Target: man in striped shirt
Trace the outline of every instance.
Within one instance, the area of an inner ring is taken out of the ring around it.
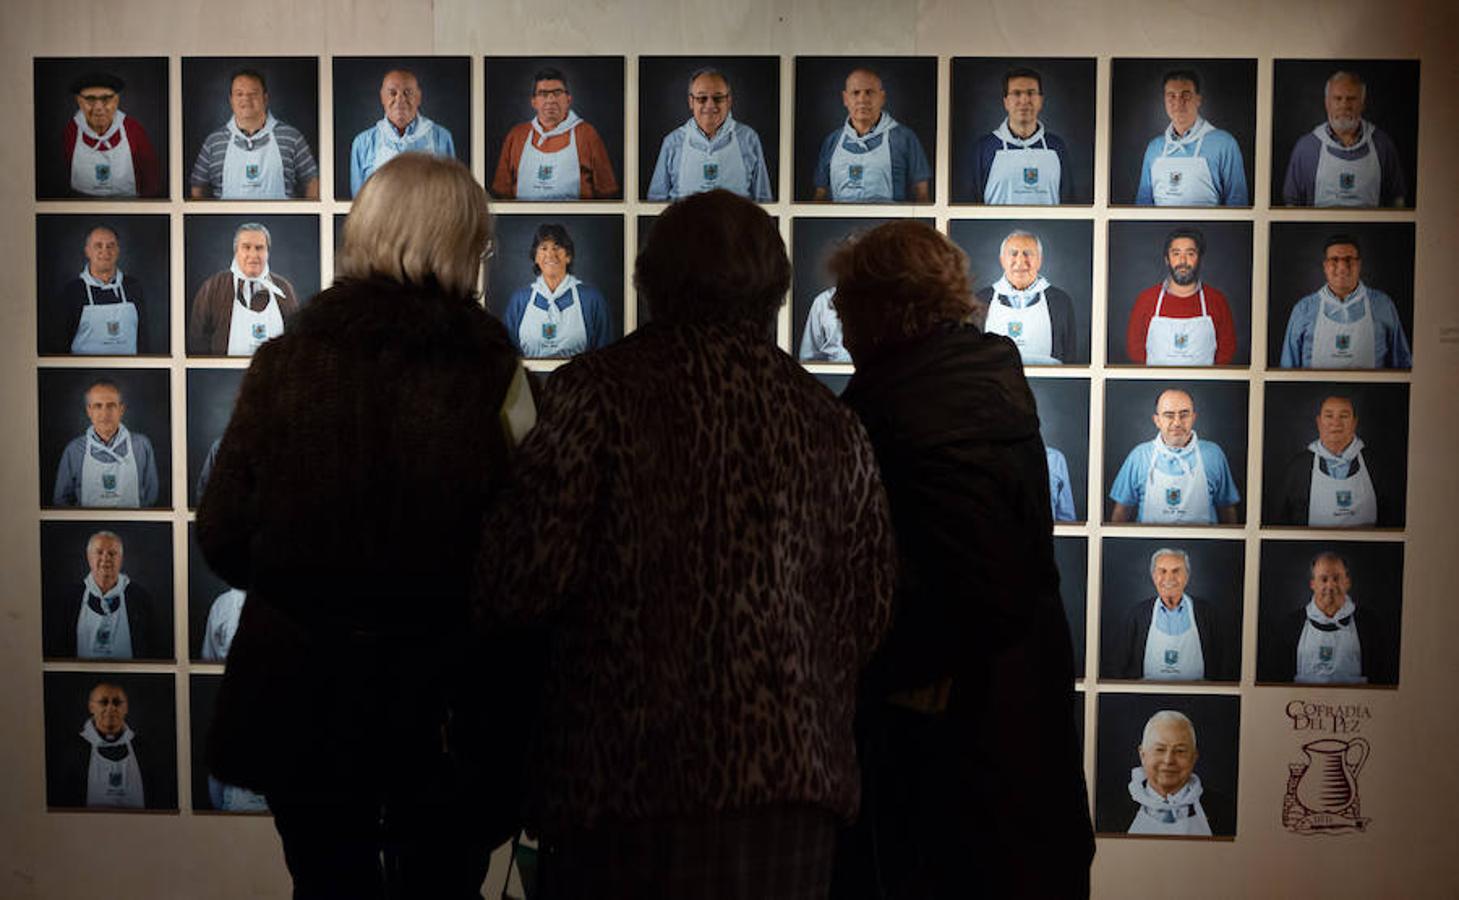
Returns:
[[[241,68],[231,79],[229,102],[234,116],[205,139],[190,176],[190,196],[194,198],[247,199],[317,199],[319,195],[318,167],[305,138],[298,129],[276,120],[268,111],[268,93],[264,75],[254,70]]]

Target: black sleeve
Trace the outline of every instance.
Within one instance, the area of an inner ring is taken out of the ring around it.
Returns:
[[[163,657],[161,650],[165,643],[155,632],[154,604],[149,593],[139,585],[130,582],[126,591],[127,614],[132,644],[132,655],[134,659],[154,659]]]
[[[1395,635],[1390,633],[1388,623],[1385,618],[1370,607],[1359,607],[1356,614],[1359,639],[1362,649],[1362,674],[1366,676],[1369,684],[1382,685],[1396,685],[1398,681],[1397,639]]]
[[[1150,617],[1150,606],[1145,600],[1134,604],[1126,610],[1120,626],[1120,643],[1114,656],[1111,677],[1127,679],[1141,679],[1143,675],[1143,661],[1144,645],[1148,637],[1148,629],[1142,626],[1142,614],[1147,625]]]
[[[1231,631],[1227,617],[1209,601],[1196,600],[1197,620],[1205,666],[1204,679],[1214,681],[1225,681],[1238,680],[1231,672],[1231,655],[1229,651],[1229,637]]]
[[[1052,356],[1066,364],[1078,364],[1086,361],[1074,358],[1078,348],[1072,299],[1062,290],[1051,287],[1046,293],[1050,307],[1053,329]]]
[[[41,337],[39,351],[42,355],[64,355],[70,353],[71,344],[79,325],[82,307],[84,303],[84,286],[77,277],[66,283],[57,298],[42,298],[43,312],[40,317],[41,327]]]
[[[1365,447],[1363,451],[1364,462],[1368,467],[1377,497],[1377,527],[1403,527],[1405,520],[1406,488],[1401,477],[1406,470],[1406,462],[1389,457],[1381,452],[1373,453]]]
[[[72,583],[59,589],[54,595],[62,598],[53,609],[49,609],[43,617],[43,656],[47,658],[73,658],[77,656],[76,635],[76,626],[81,604],[80,593],[76,585]]]
[[[137,333],[137,354],[144,354],[149,352],[146,329],[145,325],[148,313],[145,303],[144,291],[140,282],[131,276],[123,274],[123,285],[127,298],[136,308],[138,318]]]
[[[1273,506],[1268,517],[1268,524],[1283,525],[1307,525],[1310,501],[1312,453],[1305,449],[1290,458],[1283,470],[1281,479],[1278,485],[1279,492],[1272,498]]]

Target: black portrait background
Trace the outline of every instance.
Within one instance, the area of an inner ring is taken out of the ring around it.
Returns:
[[[1360,611],[1371,608],[1382,616],[1390,646],[1380,647],[1361,646],[1363,655],[1380,654],[1391,663],[1386,668],[1397,673],[1401,640],[1404,545],[1400,542],[1347,541],[1333,540],[1309,541],[1262,540],[1261,545],[1257,639],[1256,683],[1285,683],[1285,676],[1293,670],[1293,660],[1281,658],[1280,647],[1291,646],[1292,636],[1283,634],[1293,615],[1310,601],[1310,562],[1320,551],[1335,551],[1345,558],[1352,585],[1349,594]]]
[[[262,812],[257,813],[219,810],[213,806],[208,783],[210,772],[207,762],[206,737],[211,724],[222,679],[221,675],[192,673],[189,679],[189,710],[190,732],[188,740],[189,756],[191,764],[192,809],[196,812],[218,813],[224,815],[267,815]]]
[[[188,548],[187,552],[188,572],[187,594],[188,598],[188,644],[189,658],[199,660],[201,656],[208,614],[215,599],[231,587],[210,569],[196,538],[196,526],[194,522],[188,522]]]
[[[239,368],[221,369],[191,369],[187,370],[186,427],[188,505],[195,508],[199,500],[198,480],[212,442],[223,435],[246,370]]]
[[[1088,205],[1093,202],[1096,89],[1096,62],[1095,58],[953,57],[951,61],[951,101],[950,144],[951,148],[950,199],[953,203],[983,203],[983,197],[974,193],[977,163],[974,147],[979,138],[997,128],[1007,116],[1003,103],[1003,75],[1010,69],[1023,66],[1039,72],[1045,102],[1039,117],[1047,132],[1064,139],[1069,170],[1060,174],[1068,185],[1072,204]]]
[[[1236,349],[1231,366],[1248,367],[1251,361],[1251,324],[1253,265],[1253,227],[1250,221],[1208,221],[1194,222],[1166,221],[1111,221],[1109,230],[1108,271],[1107,362],[1112,365],[1133,365],[1126,351],[1127,328],[1138,293],[1163,281],[1168,273],[1165,257],[1165,245],[1168,234],[1177,227],[1194,227],[1204,234],[1206,249],[1201,258],[1199,276],[1203,284],[1218,289],[1227,299],[1236,333]]]
[[[40,503],[43,508],[51,508],[57,468],[67,443],[91,427],[85,408],[85,391],[94,380],[105,377],[119,385],[126,408],[121,423],[132,433],[147,436],[153,448],[159,488],[156,507],[171,507],[171,447],[169,373],[166,369],[43,368],[38,370],[39,396]]]
[[[823,373],[819,372],[815,374],[815,378],[828,388],[839,398],[849,383],[851,375],[846,373]]]
[[[38,200],[59,199],[88,199],[109,202],[130,202],[121,198],[93,198],[73,197],[70,190],[70,171],[63,153],[63,130],[78,110],[75,94],[71,90],[72,79],[98,71],[111,73],[121,78],[125,84],[117,108],[140,123],[152,143],[157,156],[165,195],[170,171],[170,124],[168,116],[169,79],[167,57],[86,57],[82,58],[35,58],[34,65],[36,196]]]
[[[167,356],[170,344],[170,218],[166,215],[99,215],[41,214],[36,216],[37,341],[38,354],[68,356],[74,334],[70,332],[69,313],[59,301],[63,290],[87,265],[82,249],[90,232],[99,225],[111,228],[116,234],[120,249],[117,266],[124,276],[138,280],[143,294],[139,312],[138,352],[145,356]]]
[[[974,291],[987,287],[1003,276],[999,255],[1003,240],[1014,230],[1025,230],[1037,235],[1044,248],[1040,274],[1071,297],[1074,309],[1077,348],[1075,354],[1063,362],[1067,365],[1088,365],[1090,358],[1090,339],[1093,279],[1093,223],[1088,219],[964,219],[949,221],[949,237],[969,255]]]
[[[504,57],[490,56],[485,58],[485,173],[488,190],[493,179],[506,136],[514,125],[531,120],[535,115],[530,103],[535,84],[532,77],[540,68],[558,68],[565,76],[572,98],[571,109],[596,130],[605,145],[621,190],[624,180],[625,62],[622,56],[532,57]],[[640,157],[645,152],[640,143]]]
[[[229,99],[233,72],[246,67],[259,72],[266,80],[269,111],[278,122],[292,126],[300,131],[316,161],[320,161],[319,122],[319,58],[310,57],[182,57],[183,158],[181,196],[189,196],[188,179],[207,135],[225,125],[232,115]]]
[[[1338,70],[1354,72],[1362,77],[1367,88],[1363,117],[1385,132],[1394,141],[1407,181],[1406,209],[1414,207],[1417,190],[1417,164],[1420,62],[1416,60],[1348,60],[1276,59],[1273,64],[1274,101],[1273,106],[1271,188],[1271,206],[1284,206],[1283,187],[1292,149],[1297,139],[1326,122],[1325,91],[1327,79]]]
[[[145,658],[173,659],[174,613],[172,527],[168,522],[88,521],[44,521],[40,523],[41,565],[41,613],[43,638],[51,633],[49,623],[52,615],[59,615],[60,605],[74,599],[82,590],[81,583],[90,571],[86,558],[87,545],[92,535],[103,530],[114,532],[123,543],[122,571],[135,584],[146,590],[152,601],[153,624],[151,642],[162,651]],[[61,658],[57,647],[43,645],[43,656],[48,659]],[[75,622],[66,625],[74,630]]]
[[[92,670],[81,672],[47,672],[43,673],[46,774],[48,806],[57,807],[55,796],[66,788],[57,782],[70,770],[85,744],[77,734],[89,719],[88,702],[92,689],[100,682],[116,684],[125,692],[128,702],[127,723],[139,740],[144,741],[151,758],[143,759],[139,748],[138,759],[144,771],[155,776],[144,779],[144,803],[147,810],[176,810],[178,805],[175,692],[173,675]],[[108,809],[114,813],[130,811]]]
[[[1057,536],[1053,538],[1055,558],[1060,577],[1060,590],[1065,614],[1068,622],[1074,654],[1076,680],[1081,680],[1085,677],[1086,659],[1088,539],[1082,536]]]
[[[794,157],[793,198],[798,201],[810,201],[814,194],[814,177],[821,146],[828,135],[844,126],[848,114],[841,98],[847,77],[855,68],[866,67],[879,73],[887,99],[882,113],[891,115],[902,127],[908,128],[918,137],[934,174],[940,148],[937,129],[937,58],[929,56],[849,56],[827,57],[797,56],[795,60]],[[936,177],[929,180],[930,201],[936,201]]]
[[[456,158],[469,166],[472,135],[471,120],[470,58],[447,56],[421,57],[334,57],[333,62],[333,118],[334,196],[341,200],[350,199],[350,158],[354,137],[374,125],[384,115],[378,93],[385,73],[395,69],[408,69],[415,74],[423,98],[419,112],[450,132],[456,149]]]
[[[1195,430],[1200,440],[1214,442],[1223,450],[1241,498],[1236,507],[1238,523],[1244,521],[1248,500],[1246,489],[1249,384],[1245,381],[1162,380],[1110,380],[1106,382],[1105,413],[1103,502],[1106,509],[1106,522],[1113,503],[1107,495],[1126,457],[1138,444],[1152,441],[1158,432],[1152,420],[1158,396],[1167,389],[1182,389],[1192,397],[1197,417]]]
[[[1041,436],[1046,446],[1059,450],[1064,456],[1069,468],[1071,490],[1073,494],[1076,521],[1084,521],[1087,517],[1089,450],[1090,382],[1083,378],[1030,378],[1029,382],[1037,401]]]
[[[1232,683],[1239,680],[1243,610],[1242,599],[1244,582],[1245,544],[1238,540],[1196,540],[1163,537],[1159,538],[1105,538],[1102,543],[1100,665],[1100,679],[1120,678],[1118,650],[1122,642],[1124,621],[1131,606],[1144,604],[1156,596],[1150,572],[1150,557],[1156,550],[1169,548],[1185,551],[1190,559],[1190,579],[1185,593],[1220,617],[1224,630],[1224,654],[1229,666]],[[1208,669],[1206,681],[1216,680]]]
[[[1268,368],[1278,368],[1287,324],[1293,309],[1302,298],[1320,289],[1326,282],[1323,266],[1325,241],[1331,236],[1344,235],[1356,238],[1361,244],[1361,280],[1371,288],[1382,291],[1392,299],[1411,348],[1414,335],[1414,292],[1415,226],[1410,222],[1272,222],[1269,236]]]
[[[1229,824],[1230,828],[1213,837],[1228,837],[1237,833],[1237,805],[1239,765],[1240,698],[1234,695],[1101,693],[1098,698],[1098,712],[1096,762],[1095,831],[1102,835],[1126,835],[1135,811],[1127,790],[1132,768],[1140,765],[1138,749],[1146,722],[1158,710],[1173,710],[1185,714],[1195,727],[1198,756],[1194,769],[1206,792],[1200,800],[1209,817]]]
[[[1263,523],[1271,524],[1277,521],[1285,468],[1290,461],[1318,436],[1316,421],[1323,400],[1331,395],[1351,398],[1358,420],[1355,434],[1391,466],[1397,464],[1398,472],[1374,473],[1376,486],[1381,492],[1386,479],[1396,488],[1396,496],[1382,496],[1380,502],[1386,508],[1396,507],[1397,521],[1403,522],[1406,499],[1410,385],[1400,383],[1304,382],[1268,382],[1266,386],[1262,454],[1263,488]]]
[[[690,75],[698,69],[710,67],[719,69],[729,80],[732,97],[731,115],[739,122],[751,127],[759,136],[769,176],[773,202],[779,195],[780,105],[780,59],[774,56],[645,56],[639,58],[639,136],[638,143],[639,197],[645,200],[664,137],[692,116],[687,100]]]
[[[1241,151],[1245,176],[1251,201],[1256,201],[1258,193],[1254,179],[1256,119],[1257,68],[1256,59],[1115,58],[1112,62],[1111,95],[1112,101],[1109,196],[1110,205],[1134,205],[1146,146],[1170,125],[1163,98],[1163,74],[1173,69],[1193,70],[1200,77],[1202,104],[1198,114],[1216,127],[1231,133]]]
[[[242,224],[262,224],[268,229],[270,237],[269,268],[271,274],[284,277],[291,283],[301,306],[305,305],[320,291],[320,237],[318,216],[305,214],[267,214],[248,213],[223,215],[189,214],[184,216],[184,311],[185,324],[191,321],[193,300],[204,282],[217,272],[227,272],[234,258],[233,242],[235,231]]]

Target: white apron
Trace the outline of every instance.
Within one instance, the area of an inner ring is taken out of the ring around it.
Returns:
[[[87,429],[81,476],[79,498],[81,507],[140,507],[139,484],[140,480],[134,445],[129,432],[124,425],[119,425],[109,447],[98,438],[93,428]],[[104,454],[107,459],[98,459],[97,453]],[[124,446],[125,452],[117,452]]]
[[[1036,365],[1061,363],[1052,355],[1053,343],[1051,316],[1045,293],[1049,283],[1041,276],[1022,291],[1013,287],[1004,276],[994,283],[984,329],[987,333],[1006,335],[1017,345],[1024,363]]]
[[[1001,141],[1002,147],[995,154],[984,187],[984,202],[988,204],[1009,205],[1058,205],[1060,192],[1061,168],[1057,153],[1048,148],[1042,123],[1033,135],[1026,140],[1013,136],[1006,117],[1003,123],[991,133]]]
[[[1149,471],[1139,506],[1137,520],[1142,523],[1171,524],[1208,524],[1216,521],[1205,474],[1203,460],[1199,451],[1197,434],[1193,433],[1188,445],[1189,453],[1175,454],[1168,450],[1159,435],[1154,438]],[[1161,470],[1157,464],[1163,455],[1174,459],[1185,471],[1181,474],[1170,474]]]
[[[1306,619],[1298,642],[1295,678],[1296,683],[1366,683],[1367,679],[1362,675],[1361,648],[1360,640],[1353,618],[1355,606],[1350,598],[1346,598],[1335,616],[1328,617],[1319,610],[1314,601],[1309,600],[1306,610]]]
[[[1172,126],[1168,126],[1164,134],[1165,142],[1161,155],[1151,163],[1152,200],[1156,206],[1213,206],[1219,204],[1219,196],[1208,161],[1199,155],[1205,135],[1214,128],[1205,119],[1198,119],[1186,135],[1178,139],[1172,137]],[[1194,142],[1192,155],[1177,157],[1170,155]]]
[[[201,659],[208,661],[221,661],[226,659],[233,638],[237,631],[242,609],[246,601],[246,591],[230,588],[215,599],[210,609],[205,628],[204,640],[201,651]]]
[[[1323,456],[1328,455],[1317,440],[1307,446],[1313,457],[1310,491],[1308,525],[1318,527],[1356,527],[1376,524],[1377,500],[1369,470],[1361,451],[1363,446],[1361,439],[1355,438],[1341,458],[1357,461],[1358,472],[1342,479],[1332,477],[1322,472],[1320,462]]]
[[[89,196],[112,197],[137,197],[137,188],[132,154],[126,131],[123,126],[126,116],[120,109],[115,114],[111,127],[105,135],[99,135],[90,129],[82,112],[78,109],[74,118],[78,131],[71,162],[70,184],[73,190]],[[88,137],[97,143],[91,147],[85,142]]]
[[[1146,349],[1146,364],[1153,366],[1196,366],[1211,365],[1214,361],[1217,339],[1213,318],[1208,314],[1203,285],[1198,288],[1201,310],[1201,316],[1186,318],[1164,317],[1160,315],[1167,284],[1162,282],[1155,309],[1147,330]]]
[[[78,355],[136,355],[139,315],[136,306],[127,299],[123,283],[123,273],[119,268],[110,282],[102,282],[91,275],[88,268],[83,268],[80,276],[87,295],[87,304],[83,307],[77,330],[71,345],[71,353]],[[93,290],[103,290],[115,293],[119,299],[117,303],[100,304],[95,302]]]
[[[145,807],[144,786],[132,742],[135,735],[128,726],[115,741],[106,741],[95,728],[93,721],[88,720],[79,735],[92,746],[87,776],[86,807],[140,809]],[[116,756],[120,748],[126,750],[117,760],[103,754],[103,749]]]
[[[1155,626],[1163,600],[1157,597],[1152,607],[1151,622],[1146,643],[1143,664],[1143,677],[1148,680],[1174,680],[1179,681],[1198,680],[1204,678],[1204,661],[1192,600],[1184,595],[1181,601],[1187,605],[1190,626],[1179,635],[1167,634]]]
[[[725,189],[741,196],[749,196],[750,174],[746,168],[735,133],[736,123],[732,116],[727,116],[712,141],[708,140],[692,117],[682,126],[685,136],[681,149],[676,189],[671,190],[671,200],[715,189]]]
[[[829,163],[832,199],[839,202],[876,202],[893,200],[893,186],[890,132],[899,125],[890,115],[883,113],[876,125],[864,136],[858,136],[848,117]]]
[[[575,112],[569,111],[569,115],[552,130],[543,131],[535,117],[530,125],[540,140],[566,133],[570,136],[566,148],[550,153],[539,150],[530,139],[526,142],[518,164],[515,191],[517,200],[574,200],[581,196],[580,161],[576,140],[576,127],[581,120]]]
[[[430,137],[435,123],[423,115],[418,114],[415,120],[408,124],[405,135],[399,134],[386,117],[376,122],[377,138],[374,155],[366,177],[398,155],[407,152],[431,152],[433,145]]]
[[[1140,806],[1128,830],[1128,834],[1210,836],[1212,832],[1205,813],[1200,803],[1203,790],[1199,777],[1193,772],[1184,786],[1169,798],[1163,797],[1147,785],[1143,767],[1137,766],[1132,769],[1128,790],[1131,798]]]
[[[126,604],[125,592],[130,580],[124,572],[110,591],[102,592],[89,573],[84,579],[82,601],[76,627],[77,658],[88,659],[99,658],[130,659],[134,656]],[[102,599],[103,612],[97,612],[87,601],[92,594]],[[114,609],[107,601],[115,602]]]
[[[221,199],[286,199],[282,158],[273,132],[277,122],[270,113],[263,126],[252,135],[244,135],[232,118],[226,125],[230,138],[224,158]]]
[[[250,356],[266,341],[283,333],[284,321],[278,298],[284,296],[284,292],[270,278],[270,271],[266,264],[261,274],[255,279],[244,274],[235,259],[230,267],[234,296],[230,317],[227,356]],[[263,310],[255,311],[251,308],[252,296],[262,289],[268,291],[269,299]],[[240,294],[247,295],[247,301]]]
[[[1371,141],[1373,126],[1364,119],[1360,125],[1362,136],[1353,146],[1345,147],[1330,135],[1326,122],[1312,130],[1320,144],[1314,187],[1314,206],[1349,206],[1376,207],[1380,205],[1381,193],[1381,168],[1375,147]],[[1364,148],[1368,151],[1357,158],[1347,159],[1336,154],[1340,152],[1353,152]]]
[[[230,812],[267,812],[269,808],[266,800],[263,796],[248,789],[219,781],[209,776],[211,782],[216,783],[218,800],[217,805],[219,810]]]
[[[844,346],[842,325],[834,305],[835,288],[828,288],[815,297],[807,316],[799,354],[800,359],[809,361],[852,362],[850,355]]]
[[[564,357],[583,352],[587,346],[587,332],[578,290],[579,281],[575,276],[567,275],[555,291],[550,291],[540,276],[534,283],[518,329],[518,337],[523,357]],[[567,294],[571,295],[570,301],[558,302]]]
[[[1371,369],[1376,367],[1376,348],[1375,327],[1371,304],[1366,286],[1360,282],[1353,294],[1347,300],[1339,300],[1326,285],[1320,292],[1313,336],[1312,368],[1331,369]],[[1350,308],[1356,303],[1362,306],[1362,317],[1352,321],[1340,322],[1328,314],[1330,304],[1334,314]]]

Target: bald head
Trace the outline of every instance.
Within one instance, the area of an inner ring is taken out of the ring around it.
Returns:
[[[1170,389],[1161,393],[1157,399],[1152,419],[1165,444],[1171,447],[1182,447],[1188,444],[1193,434],[1197,416],[1192,398],[1187,392],[1177,389]]]

